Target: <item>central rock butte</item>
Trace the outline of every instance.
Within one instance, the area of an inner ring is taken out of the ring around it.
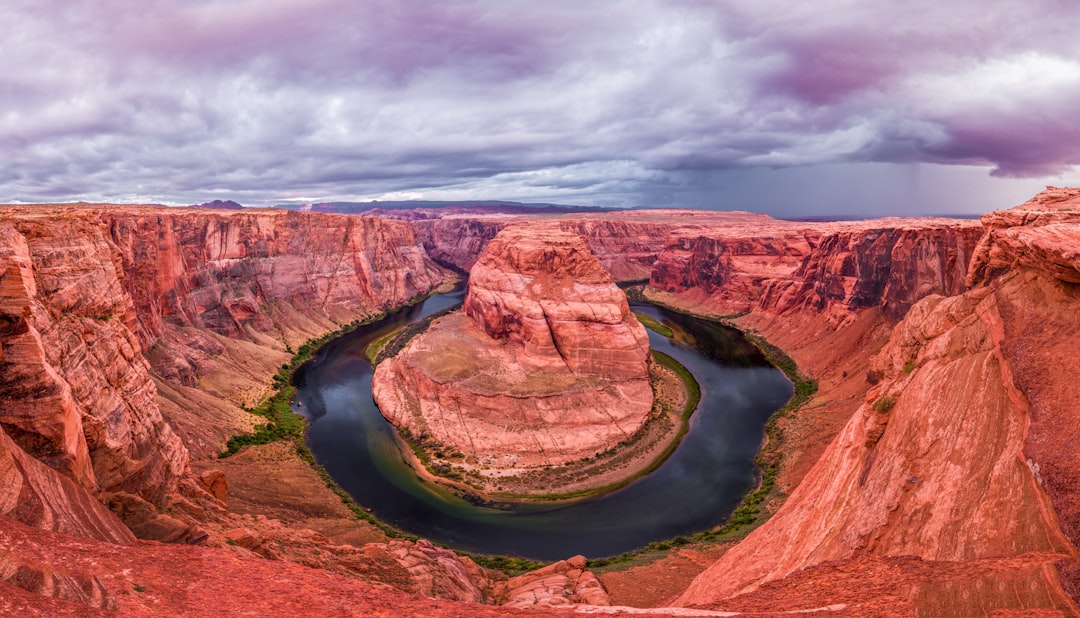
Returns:
[[[644,328],[630,311],[624,295],[578,235],[558,230],[509,227],[493,238],[473,267],[463,310],[436,320],[425,333],[413,339],[399,355],[380,364],[373,378],[373,395],[386,419],[415,436],[422,436],[493,469],[559,465],[598,454],[633,436],[648,418],[654,401],[649,379],[649,342]]]

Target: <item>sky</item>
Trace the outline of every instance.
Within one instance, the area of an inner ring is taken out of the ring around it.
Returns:
[[[247,205],[324,201],[496,199],[621,207],[678,207],[751,210],[781,216],[979,213],[1020,203],[1047,185],[1080,185],[1080,4],[1065,0],[931,0],[784,2],[772,0],[459,0],[3,0],[0,14],[0,202],[96,201],[183,204],[230,198]]]

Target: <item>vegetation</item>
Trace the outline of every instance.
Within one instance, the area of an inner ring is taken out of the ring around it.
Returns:
[[[638,311],[633,311],[634,314],[642,324],[645,327],[665,337],[670,338],[674,336],[673,332],[670,328],[654,318]]]
[[[904,374],[910,374],[916,367],[916,363],[913,361],[909,361],[904,364],[902,369]]]
[[[891,396],[885,396],[875,401],[873,407],[875,411],[880,414],[886,414],[894,408],[896,404],[895,398]]]
[[[527,559],[511,556],[496,556],[477,554],[473,554],[466,552],[455,552],[459,555],[470,558],[480,566],[486,568],[500,571],[508,575],[513,576],[535,570],[544,567],[545,563],[533,561]]]
[[[362,326],[373,323],[386,317],[384,312],[343,325],[337,330],[306,342],[294,354],[290,362],[283,364],[272,380],[273,391],[262,403],[249,412],[266,418],[267,422],[256,426],[253,433],[233,436],[227,441],[225,450],[218,456],[222,458],[231,456],[245,446],[282,441],[292,442],[299,457],[308,464],[325,483],[359,519],[369,522],[389,537],[413,540],[417,538],[379,520],[353,500],[330,476],[323,466],[318,463],[309,449],[303,444],[307,423],[303,417],[293,412],[290,405],[296,390],[292,383],[292,376],[299,367],[309,360],[322,345]],[[413,298],[407,305],[419,303],[426,299],[430,294]]]

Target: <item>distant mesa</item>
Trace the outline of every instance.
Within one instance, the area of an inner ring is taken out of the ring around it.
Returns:
[[[190,206],[192,208],[203,209],[226,210],[240,210],[245,207],[240,204],[231,200],[213,200],[213,201]]]
[[[559,465],[601,453],[634,435],[648,418],[654,401],[649,379],[649,345],[647,332],[628,308],[627,299],[578,235],[554,229],[508,227],[492,239],[473,268],[463,309],[435,321],[426,332],[413,339],[397,356],[378,365],[373,380],[373,394],[385,417],[414,436],[422,436],[489,469],[501,469]]]
[[[608,208],[544,203],[525,203],[497,200],[438,201],[417,200],[400,201],[332,202],[319,202],[300,205],[292,204],[278,205],[279,208],[328,213],[359,214],[389,218],[411,220],[437,219],[447,215],[524,214],[549,214],[594,213],[607,212],[613,210]]]

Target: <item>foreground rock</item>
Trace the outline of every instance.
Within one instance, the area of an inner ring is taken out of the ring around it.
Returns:
[[[380,364],[373,379],[373,394],[384,415],[396,425],[463,455],[473,463],[498,469],[557,465],[597,454],[630,437],[644,424],[652,407],[647,333],[629,310],[625,297],[578,236],[554,230],[508,228],[491,241],[473,269],[463,312],[437,320],[425,334],[416,338],[396,357]]]

